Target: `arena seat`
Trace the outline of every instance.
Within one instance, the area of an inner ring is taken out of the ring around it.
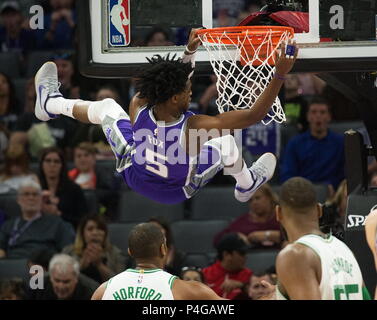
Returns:
[[[175,242],[175,246],[179,249],[189,254],[196,253],[207,253],[216,251],[213,245],[213,240],[215,235],[229,225],[227,220],[213,220],[199,221],[185,220],[183,221],[178,221],[172,224],[172,229]]]
[[[149,217],[156,216],[161,216],[165,218],[170,222],[184,219],[184,205],[183,203],[171,205],[161,204],[151,200],[141,195],[132,191],[124,191],[120,194],[120,198],[117,213],[117,221],[122,222],[143,222],[147,221]]]
[[[6,214],[7,218],[10,218],[18,216],[21,214],[21,210],[17,202],[17,194],[12,192],[13,193],[8,193],[0,194],[0,210],[1,210]]]
[[[339,134],[343,135],[347,130],[352,129],[356,130],[364,127],[364,123],[361,121],[343,121],[339,122],[333,122],[329,124],[329,129]]]
[[[202,268],[207,267],[210,263],[211,261],[207,254],[187,254],[185,257],[183,264],[184,266],[191,267],[198,267]]]
[[[109,237],[111,244],[115,245],[116,246],[120,249],[126,254],[127,253],[128,245],[128,236],[131,230],[136,224],[137,223],[111,223],[109,224],[108,225],[108,229]]]
[[[26,280],[29,276],[27,264],[27,259],[0,259],[0,280],[15,278],[20,278]]]
[[[225,219],[231,220],[243,214],[247,213],[248,209],[247,203],[242,203],[236,200],[234,196],[234,187],[205,187],[196,195],[192,198],[191,209],[191,218],[195,220]]]
[[[16,95],[21,108],[23,109],[25,104],[26,88],[26,84],[28,80],[24,78],[16,78],[18,79],[13,79],[13,82],[15,90]]]
[[[16,78],[20,77],[19,54],[8,52],[6,53],[0,53],[0,72],[4,73],[13,79]]]
[[[246,266],[252,270],[254,272],[262,272],[269,268],[270,267],[275,265],[276,257],[280,250],[274,249],[254,249],[247,254]]]
[[[115,167],[116,163],[115,160],[97,160],[96,162],[96,166],[97,168],[105,170],[110,173],[110,172],[114,172],[116,170]]]
[[[89,211],[88,213],[91,214],[97,214],[99,211],[99,204],[98,202],[96,190],[84,190],[83,188],[83,191],[87,204]]]

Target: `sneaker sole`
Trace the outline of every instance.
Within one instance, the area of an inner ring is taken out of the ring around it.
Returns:
[[[47,121],[51,119],[43,108],[42,104],[40,100],[40,89],[38,85],[39,79],[40,74],[44,66],[49,64],[53,64],[56,65],[52,62],[51,61],[44,63],[40,68],[37,73],[36,73],[34,82],[35,82],[36,97],[35,110],[35,114],[38,119],[42,121]]]
[[[274,160],[274,164],[273,168],[272,173],[271,175],[261,182],[255,187],[251,190],[246,193],[243,193],[235,189],[235,197],[238,201],[242,202],[246,202],[249,201],[253,194],[264,184],[271,180],[275,171],[277,163],[277,159],[275,155],[271,153],[267,153],[263,155],[258,159],[259,161],[262,157],[266,157],[268,155],[272,155],[272,156]]]

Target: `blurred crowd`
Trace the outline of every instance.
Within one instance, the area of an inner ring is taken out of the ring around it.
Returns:
[[[6,55],[7,63],[0,64],[0,259],[26,259],[29,267],[39,265],[45,272],[44,290],[30,290],[29,279],[1,279],[0,299],[88,299],[99,284],[126,268],[133,268],[133,262],[126,252],[109,241],[108,222],[117,222],[117,210],[120,194],[128,188],[114,170],[113,155],[100,126],[91,124],[81,124],[67,117],[60,117],[46,123],[39,122],[34,115],[35,92],[33,75],[45,60],[53,60],[57,65],[61,91],[65,97],[98,100],[113,98],[127,111],[129,102],[135,92],[133,79],[110,80],[85,78],[78,73],[77,50],[77,14],[74,0],[24,0],[20,1],[2,1],[0,5],[0,55]],[[331,130],[334,123],[354,123],[357,130],[360,116],[346,97],[329,86],[314,74],[293,74],[288,76],[280,96],[288,121],[280,126],[274,124],[245,130],[244,154],[251,162],[261,154],[258,144],[278,155],[280,164],[271,186],[265,185],[257,191],[248,203],[248,211],[234,220],[214,237],[213,242],[217,255],[210,264],[199,266],[187,265],[186,252],[175,246],[169,221],[157,217],[149,219],[161,227],[166,234],[169,252],[166,264],[166,270],[187,280],[192,279],[207,283],[221,296],[232,299],[257,299],[264,294],[262,280],[275,284],[276,276],[273,264],[264,270],[253,271],[246,266],[246,254],[252,250],[278,250],[286,245],[286,237],[275,217],[274,208],[279,201],[273,187],[294,176],[301,176],[326,189],[325,201],[331,212],[337,233],[341,238],[345,215],[347,193],[344,169],[344,143],[342,133]],[[214,27],[236,25],[251,13],[260,10],[264,1],[231,0],[214,0]],[[194,76],[192,101],[190,107],[193,112],[211,115],[217,114],[216,97],[216,76]],[[132,45],[161,46],[186,44],[189,29],[168,30],[162,27],[153,27],[142,39],[134,38]],[[43,30],[31,30],[29,8],[35,4],[43,5],[45,26]],[[377,186],[377,164],[372,160],[369,165],[372,186]],[[219,175],[211,185],[234,185],[233,181],[226,176]],[[87,191],[94,191],[95,202],[87,196]],[[8,207],[1,205],[5,200],[14,204]]]

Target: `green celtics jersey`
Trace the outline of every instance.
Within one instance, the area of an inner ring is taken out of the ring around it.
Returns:
[[[321,261],[321,280],[320,284],[321,300],[363,300],[363,282],[361,270],[351,250],[341,241],[331,235],[326,239],[318,235],[310,234],[299,238],[296,242],[311,248],[319,257]],[[287,299],[281,293],[277,285],[277,299]]]
[[[102,300],[174,300],[172,292],[172,286],[176,277],[160,269],[152,269],[148,270],[138,269],[127,269],[127,270],[115,276],[108,281]]]

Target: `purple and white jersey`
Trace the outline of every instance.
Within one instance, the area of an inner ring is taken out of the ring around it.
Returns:
[[[194,114],[190,111],[184,112],[177,121],[169,123],[155,121],[152,108],[144,106],[139,111],[132,126],[127,114],[118,119],[107,117],[102,125],[103,129],[117,159],[117,170],[123,177],[130,188],[139,193],[157,202],[168,204],[178,203],[192,197],[202,187],[211,180],[216,173],[223,168],[219,151],[215,146],[205,144],[199,154],[194,157],[189,157],[184,147],[187,119]]]
[[[187,119],[194,114],[191,112],[185,112],[177,121],[169,123],[155,121],[152,108],[143,107],[139,112],[132,127],[135,146],[135,152],[132,157],[134,169],[141,178],[146,182],[158,185],[160,187],[162,183],[165,188],[175,187],[184,185],[189,171],[189,157],[182,146],[184,137]]]

